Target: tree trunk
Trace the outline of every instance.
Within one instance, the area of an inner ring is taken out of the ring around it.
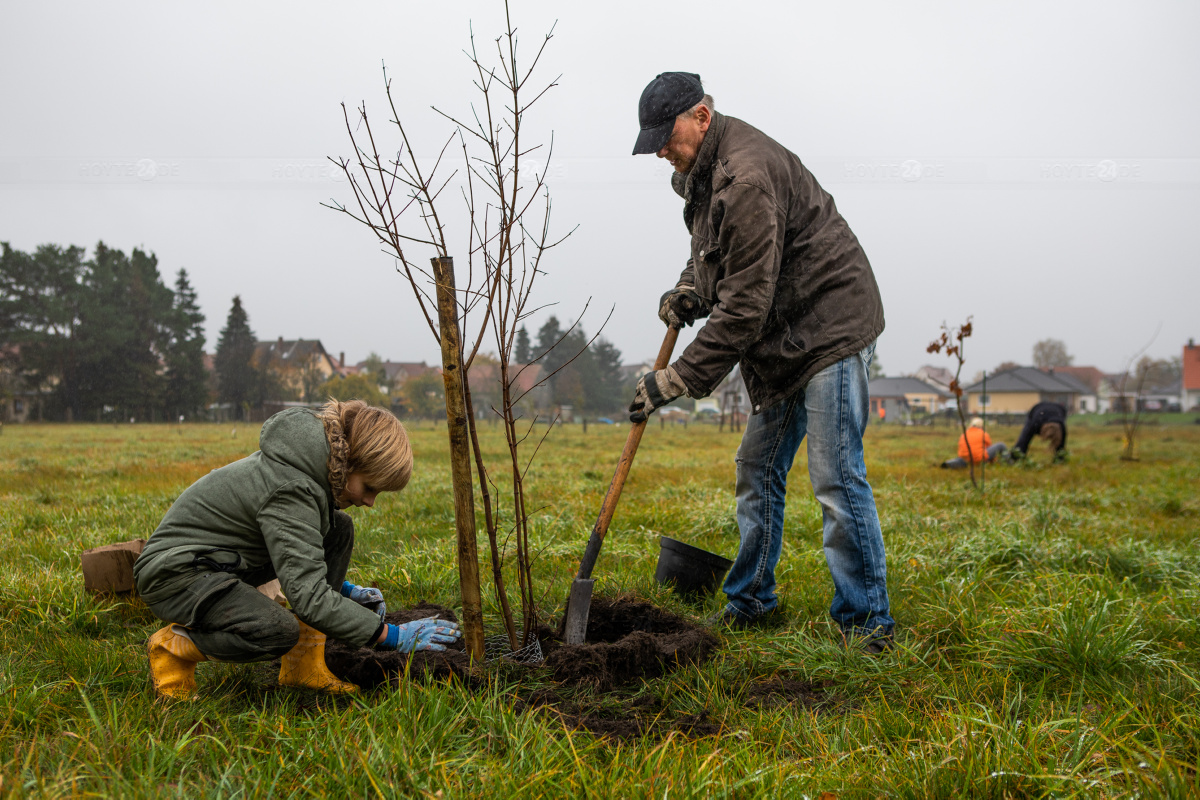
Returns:
[[[471,448],[475,461],[477,478],[480,486],[482,503],[485,516],[485,529],[488,537],[492,564],[493,581],[507,634],[509,638],[511,651],[517,651],[519,646],[510,604],[508,598],[502,570],[503,564],[499,548],[496,517],[492,511],[490,492],[488,485],[489,480],[478,439],[476,423],[471,395],[468,391],[465,395],[465,402],[471,440]],[[504,377],[503,366],[501,372]]]
[[[474,659],[482,659],[484,653],[482,612],[469,446],[469,432],[465,406],[461,335],[459,328],[452,257],[431,258],[436,288],[450,450],[457,536],[457,553],[463,609],[463,631],[467,652]]]

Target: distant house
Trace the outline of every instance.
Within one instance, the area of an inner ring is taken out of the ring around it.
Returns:
[[[954,373],[948,368],[929,365],[924,365],[915,372],[911,376],[928,384],[950,395],[950,384],[954,377]]]
[[[432,367],[423,362],[401,362],[383,361],[378,364],[383,373],[383,381],[377,385],[382,393],[392,396],[393,402],[397,402],[397,392],[409,379],[432,373],[440,374],[440,367]],[[356,364],[344,367],[341,371],[343,375],[367,374],[368,361],[361,361]]]
[[[1088,394],[1081,395],[1078,399],[1078,406],[1075,411],[1083,413],[1095,413],[1100,412],[1100,400],[1102,392],[1108,384],[1105,373],[1093,366],[1065,367],[1056,367],[1051,371],[1056,375],[1071,375],[1089,390]]]
[[[26,423],[32,415],[36,406],[27,396],[5,396],[0,403],[0,423]]]
[[[620,372],[621,380],[623,384],[633,385],[643,375],[654,370],[654,364],[652,360],[643,362],[628,364],[623,364],[620,368]]]
[[[43,421],[46,403],[58,384],[58,376],[51,375],[40,382],[32,375],[21,369],[20,354],[20,345],[0,345],[0,423],[23,423],[31,421]],[[71,410],[69,406],[65,411],[67,421],[71,421]]]
[[[1176,380],[1164,385],[1142,386],[1138,399],[1140,409],[1150,411],[1178,411],[1182,409],[1181,399],[1182,393],[1182,380]]]
[[[346,377],[359,374],[360,370],[356,365],[347,365],[345,362],[345,353],[341,350],[335,365],[337,376]]]
[[[315,395],[317,387],[338,373],[339,364],[327,353],[319,340],[288,340],[280,337],[275,341],[257,342],[253,362],[256,368],[273,370],[284,389],[307,401],[320,400]]]
[[[514,391],[532,396],[540,394],[548,396],[549,392],[549,385],[541,383],[545,377],[545,370],[542,364],[538,363],[524,365],[514,363],[509,365],[508,372]],[[538,398],[535,398],[535,403],[539,402]]]
[[[20,345],[0,345],[0,423],[26,422],[31,414],[31,404],[24,395],[26,390],[24,379],[19,370]]]
[[[385,374],[385,380],[393,389],[401,387],[409,378],[418,377],[430,373],[440,373],[440,367],[432,367],[423,362],[398,362],[384,361],[380,365]],[[360,372],[366,368],[366,362],[359,362],[356,367]]]
[[[694,406],[694,413],[719,415],[723,413],[730,415],[730,421],[735,419],[740,424],[745,422],[751,411],[749,396],[738,363],[731,371],[707,396],[696,400]]]
[[[528,411],[534,408],[547,408],[551,402],[550,388],[547,383],[539,385],[545,376],[544,367],[538,363],[525,365],[512,363],[507,367],[511,398]],[[502,400],[499,363],[476,360],[468,370],[468,379],[477,418],[486,418],[493,413],[492,406],[499,408]]]
[[[1122,412],[1127,407],[1131,408],[1133,400],[1136,396],[1135,382],[1124,373],[1105,373],[1099,384],[1097,390],[1097,411],[1102,414]]]
[[[1182,408],[1182,380],[1176,380],[1164,386],[1143,384],[1135,374],[1127,373],[1114,373],[1105,375],[1100,387],[1098,405],[1100,413],[1124,413],[1133,411],[1134,409],[1156,411]]]
[[[1189,339],[1188,343],[1183,349],[1182,363],[1183,369],[1183,374],[1180,397],[1181,408],[1186,411],[1200,410],[1200,346],[1195,345],[1194,339]]]
[[[982,393],[985,385],[981,381],[964,388],[968,414],[1025,413],[1039,402],[1056,402],[1065,406],[1070,414],[1081,410],[1080,398],[1095,397],[1095,392],[1073,375],[1057,369],[1043,371],[1034,367],[1018,367],[986,376],[986,394]],[[1083,403],[1085,407],[1095,401],[1091,400]]]
[[[202,360],[206,376],[206,382],[207,394],[209,398],[217,398],[219,395],[219,382],[217,373],[215,367],[215,353],[202,352]]]
[[[915,377],[878,377],[869,381],[870,411],[872,418],[881,418],[880,409],[884,411],[882,418],[886,421],[907,421],[915,414],[934,413],[941,409],[944,400],[950,396],[949,392]]]

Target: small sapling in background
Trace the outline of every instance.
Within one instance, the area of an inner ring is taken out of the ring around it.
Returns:
[[[949,387],[954,396],[962,434],[967,444],[969,473],[973,486],[980,488],[975,476],[975,460],[971,448],[970,439],[966,435],[968,426],[962,400],[963,390],[960,383],[961,372],[965,362],[964,351],[964,340],[972,335],[972,321],[973,317],[969,316],[965,322],[954,330],[946,322],[942,323],[940,336],[927,346],[927,353],[938,353],[942,352],[956,360],[957,368]]]

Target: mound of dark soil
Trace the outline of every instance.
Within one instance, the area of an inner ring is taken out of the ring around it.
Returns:
[[[457,677],[469,685],[477,683],[480,679],[465,652],[461,640],[443,652],[423,651],[411,654],[392,651],[382,651],[367,647],[359,648],[331,639],[326,644],[325,659],[330,671],[339,678],[356,684],[365,690],[396,682],[407,672],[413,677],[434,678]],[[427,603],[422,603],[413,608],[389,612],[385,618],[388,623],[401,624],[432,616],[456,622],[458,618],[451,609]]]
[[[589,616],[585,643],[581,645],[560,644],[547,648],[545,665],[558,682],[591,687],[601,692],[642,679],[656,678],[681,666],[704,663],[718,647],[718,640],[712,633],[697,625],[647,602],[631,598],[593,598]]]
[[[716,735],[721,727],[708,719],[707,712],[674,717],[655,697],[625,697],[613,692],[617,687],[661,676],[683,665],[704,663],[718,647],[717,637],[701,627],[646,602],[631,598],[594,598],[590,611],[586,644],[566,645],[550,628],[539,628],[539,640],[547,660],[540,666],[511,663],[510,667],[551,678],[564,688],[579,687],[585,691],[566,698],[553,689],[541,689],[526,695],[518,691],[516,705],[521,710],[543,709],[558,716],[567,727],[586,730],[600,736],[619,738],[662,736],[674,730],[689,737]],[[331,640],[326,645],[326,664],[335,675],[368,690],[387,684],[394,685],[407,677],[433,679],[452,676],[473,687],[486,683],[481,667],[470,663],[461,642],[444,652],[401,653],[359,648]],[[396,625],[431,616],[458,621],[453,610],[423,602],[415,608],[390,612],[385,621]]]
[[[543,666],[559,683],[586,687],[602,692],[643,679],[659,677],[680,666],[705,662],[718,647],[718,639],[705,629],[647,602],[630,598],[595,598],[590,611],[585,645],[565,645],[545,627],[538,632],[546,659]],[[472,667],[461,642],[444,652],[401,653],[359,648],[331,640],[326,645],[326,663],[336,676],[368,689],[397,681],[407,671],[413,677],[442,678],[452,675],[472,685],[481,679],[477,667]],[[457,621],[453,610],[424,602],[414,608],[390,612],[385,620],[396,625],[430,616]]]

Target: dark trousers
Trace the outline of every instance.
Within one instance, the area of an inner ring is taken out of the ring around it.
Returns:
[[[229,586],[204,599],[193,615],[189,629],[193,641],[201,652],[214,660],[232,662],[250,662],[272,660],[290,651],[298,641],[299,623],[292,613],[258,591],[255,587],[277,578],[274,567],[269,564],[258,571],[241,576]],[[335,591],[339,591],[345,578],[353,549],[354,529],[352,518],[344,512],[335,510],[333,523],[323,542],[328,585]]]

